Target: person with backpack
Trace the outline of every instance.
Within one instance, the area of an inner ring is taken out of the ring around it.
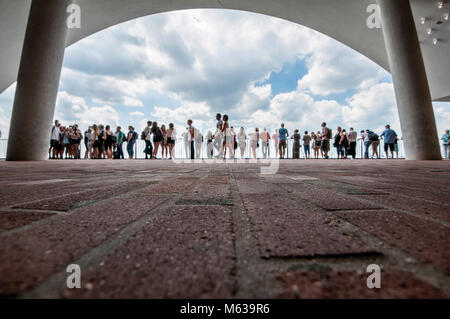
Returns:
[[[378,152],[379,140],[379,135],[374,132],[370,130],[366,130],[367,135],[368,133],[368,138],[371,143],[372,149],[372,154],[371,158],[373,159],[375,155],[378,160],[379,156]]]
[[[127,150],[129,157],[129,159],[133,159],[134,157],[134,148],[137,138],[138,140],[138,135],[135,131],[135,129],[133,126],[129,126],[129,131],[127,135]]]
[[[330,150],[330,140],[332,137],[332,130],[328,128],[327,128],[326,124],[327,126],[326,122],[323,122],[321,126],[322,126],[322,132],[321,137],[322,143],[321,148],[323,152],[325,160],[329,158],[328,153]]]

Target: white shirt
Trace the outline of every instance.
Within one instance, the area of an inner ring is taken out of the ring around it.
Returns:
[[[361,134],[362,139],[363,137],[364,142],[366,142],[370,141],[369,138],[369,134],[366,132],[362,133]]]
[[[52,130],[51,139],[54,140],[59,140],[60,136],[59,137],[60,133],[60,129],[58,127],[54,126],[53,126]]]
[[[145,130],[145,138],[147,141],[151,141],[151,127],[147,126]]]

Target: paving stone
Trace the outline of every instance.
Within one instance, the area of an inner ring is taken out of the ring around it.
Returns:
[[[0,249],[0,296],[13,296],[25,290],[32,288],[56,271],[60,271],[77,259],[112,236],[128,224],[148,213],[155,207],[167,199],[160,197],[140,195],[133,195],[126,198],[116,198],[75,211],[71,214],[47,221],[22,233],[9,235],[1,239]]]
[[[174,194],[186,191],[197,179],[174,179],[176,180],[164,181],[159,183],[155,185],[150,186],[141,190],[142,193],[151,194]]]
[[[372,195],[368,196],[366,195],[358,196],[359,198],[367,200],[378,203],[383,206],[387,209],[391,209],[395,208],[397,209],[419,214],[425,217],[430,217],[438,219],[443,221],[450,222],[450,205],[446,204],[439,203],[421,200],[422,199],[401,196],[394,194],[390,195]]]
[[[135,191],[140,188],[141,188],[148,184],[144,182],[133,182],[129,183],[125,183],[114,186],[110,186],[78,193],[66,195],[54,198],[26,204],[16,206],[13,208],[29,209],[63,211],[68,211],[81,205],[95,201],[115,197],[126,193]]]
[[[354,212],[335,212],[336,215],[342,218],[385,241],[392,245],[401,249],[424,262],[433,264],[437,268],[443,271],[447,274],[450,274],[450,250],[448,249],[450,241],[450,228],[431,221],[429,221],[406,214],[392,211],[356,211]]]
[[[0,212],[0,232],[13,229],[18,228],[54,215],[54,214],[50,213],[46,213],[24,212],[14,212],[8,211],[10,212]]]
[[[376,299],[383,298],[446,298],[446,295],[440,290],[408,273],[400,271],[392,271],[386,272],[381,270],[381,288],[377,289],[369,289],[365,283],[369,274],[347,271],[343,272],[331,271],[318,272],[310,271],[292,271],[281,274],[279,278],[283,285],[283,291],[276,297],[283,298],[301,298],[305,299],[318,298],[331,298],[335,299],[352,298]]]
[[[339,221],[331,219],[319,212],[308,209],[288,197],[279,194],[267,195],[251,194],[253,195],[243,195],[244,204],[251,219],[252,225],[258,241],[261,256],[266,257],[322,256],[326,255],[357,254],[365,254],[377,251],[365,243],[355,234],[351,234],[344,230]]]
[[[102,262],[102,266],[92,272],[88,273],[84,277],[90,288],[73,291],[66,291],[62,296],[70,298],[219,298],[229,298],[233,296],[236,289],[234,244],[233,240],[231,210],[227,208],[204,207],[171,207],[148,224],[138,233],[133,236],[124,246],[119,248]]]
[[[299,183],[297,184],[281,184],[283,188],[290,193],[293,193],[303,199],[319,207],[328,211],[345,210],[377,209],[383,208],[381,205],[374,204],[361,201],[356,198],[340,193],[305,183]]]

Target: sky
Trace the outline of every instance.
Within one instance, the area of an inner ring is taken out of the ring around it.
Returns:
[[[283,121],[289,130],[319,131],[321,122],[326,121],[329,127],[335,129],[338,125],[359,130],[369,128],[380,132],[388,122],[401,135],[391,75],[369,59],[341,43],[303,26],[273,17],[240,11],[203,9],[179,11],[158,14],[130,21],[107,29],[80,41],[67,49],[62,70],[55,115],[64,125],[77,123],[84,129],[93,123],[126,127],[131,124],[140,132],[149,119],[164,124],[174,123],[179,131],[185,128],[187,119],[194,119],[194,125],[204,132],[215,127],[215,113],[229,114],[231,125],[237,128],[243,125],[248,132],[256,127],[274,131]],[[0,95],[0,128],[3,133],[3,138],[7,137],[15,87],[14,84]],[[450,122],[450,103],[434,103],[437,124],[440,135]]]

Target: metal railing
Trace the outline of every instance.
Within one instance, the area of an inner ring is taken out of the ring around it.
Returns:
[[[175,158],[180,159],[190,158],[190,144],[187,144],[187,147],[182,139],[178,139],[175,144],[174,150]],[[145,147],[145,142],[139,139],[136,142],[134,149],[135,159],[144,159],[145,157],[144,151]],[[276,150],[274,141],[270,139],[267,157],[265,158],[273,159],[279,155]],[[6,139],[0,139],[0,159],[5,159],[6,157],[7,144],[8,140]],[[364,143],[360,140],[358,140],[356,148],[356,158],[360,159],[364,157]],[[200,159],[207,159],[207,145],[206,141],[201,144]],[[398,140],[398,158],[405,158],[404,148],[402,140]],[[247,140],[244,154],[244,158],[252,158],[252,150],[250,146],[250,142]],[[292,154],[293,140],[289,139],[287,141],[287,158],[292,158]],[[384,145],[383,139],[381,140],[378,146],[378,153],[381,158],[385,158]],[[328,154],[330,158],[337,158],[337,150],[330,144],[330,151]],[[258,158],[264,158],[262,148],[262,143],[260,142],[260,147],[257,148],[256,152]],[[80,146],[80,150],[81,158],[84,158],[86,149],[83,142]],[[127,151],[127,145],[125,142],[122,147],[124,152],[124,156],[127,160],[129,157]],[[303,147],[302,145],[300,148],[300,158],[305,160],[305,155]],[[235,152],[235,158],[241,158],[239,145]],[[312,147],[310,147],[310,158],[314,158],[314,151]],[[158,158],[161,158],[161,146],[158,153]],[[369,155],[372,156],[372,146],[369,149]],[[219,154],[214,148],[214,155]],[[188,156],[186,156],[186,151],[188,152]],[[320,154],[319,150],[319,158],[321,158]]]

